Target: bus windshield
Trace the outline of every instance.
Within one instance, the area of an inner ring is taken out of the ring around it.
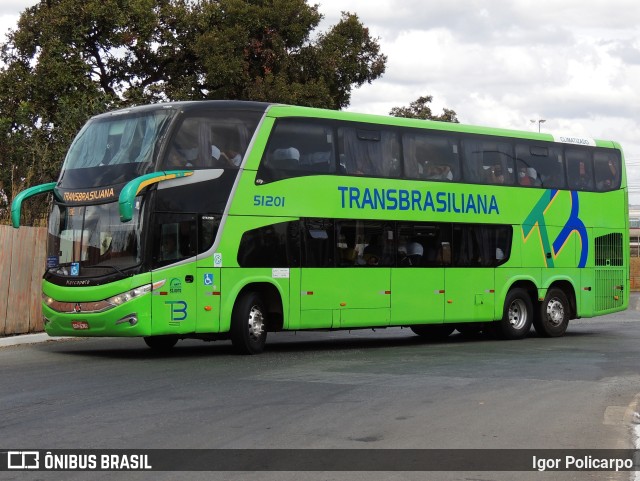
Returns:
[[[62,277],[77,277],[110,275],[138,265],[141,261],[141,240],[142,226],[140,210],[140,199],[136,199],[137,203],[133,219],[125,224],[120,221],[117,202],[107,204],[69,207],[61,205],[54,205],[49,221],[47,260],[47,272]]]
[[[176,110],[163,108],[155,110],[145,110],[141,112],[130,113],[126,112],[121,114],[95,118],[89,121],[79,134],[73,143],[65,160],[63,168],[65,170],[134,163],[152,163],[157,139],[169,120],[174,114]]]

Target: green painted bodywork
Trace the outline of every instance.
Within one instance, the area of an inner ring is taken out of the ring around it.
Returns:
[[[552,135],[433,122],[284,106],[272,106],[257,132],[238,179],[213,250],[195,260],[96,288],[60,287],[44,282],[44,293],[60,301],[79,302],[104,299],[137,286],[166,280],[164,287],[105,313],[81,315],[56,313],[45,307],[44,314],[49,320],[44,329],[52,335],[141,336],[164,334],[194,335],[229,332],[234,303],[243,290],[267,286],[280,297],[284,330],[399,326],[448,322],[455,323],[500,320],[505,299],[510,288],[518,282],[533,286],[541,300],[551,285],[568,285],[575,295],[578,317],[590,317],[625,309],[628,304],[629,281],[628,262],[629,254],[626,174],[623,169],[621,190],[603,193],[558,191],[520,187],[320,175],[260,183],[256,173],[276,117],[286,116],[337,119],[547,141],[554,141]],[[505,224],[514,228],[510,260],[496,268],[382,268],[288,269],[285,273],[268,268],[240,268],[236,259],[242,233],[262,226],[313,217],[322,218]],[[594,237],[613,232],[622,233],[625,265],[595,267]],[[374,207],[370,202],[351,202],[349,188],[360,191],[409,191],[408,208],[390,208],[391,202]],[[604,275],[618,276],[622,289],[606,294],[612,299],[596,300],[596,277]],[[254,202],[255,196],[277,196],[285,199],[284,206],[270,207]],[[72,319],[88,320],[91,330],[74,332],[69,323]],[[117,320],[133,312],[139,316],[137,325],[114,325]],[[567,231],[572,211],[585,227]],[[597,147],[620,149],[614,142],[597,140]],[[490,209],[478,209],[478,199],[485,199]],[[205,285],[205,275],[213,275],[214,285]],[[125,203],[135,197],[132,186]],[[469,197],[475,199],[470,209]]]

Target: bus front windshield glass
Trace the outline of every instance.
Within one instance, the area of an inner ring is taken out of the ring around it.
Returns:
[[[150,168],[153,164],[157,142],[175,112],[173,109],[161,108],[154,110],[145,110],[133,113],[124,112],[95,118],[89,121],[77,136],[68,153],[63,166],[63,171],[108,166],[112,167],[129,164],[137,165],[143,169]]]
[[[54,205],[49,221],[47,264],[47,272],[64,277],[93,277],[118,273],[141,264],[141,237],[142,229],[140,199],[138,197],[133,219],[125,223],[120,222],[118,203],[73,207]]]

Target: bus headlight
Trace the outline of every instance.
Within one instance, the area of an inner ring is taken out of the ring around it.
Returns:
[[[107,299],[104,301],[116,307],[119,306],[135,298],[151,292],[152,286],[151,284],[148,284],[117,295]]]

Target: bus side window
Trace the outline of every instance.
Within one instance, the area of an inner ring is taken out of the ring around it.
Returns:
[[[400,147],[397,134],[393,131],[381,130],[372,130],[365,128],[360,128],[343,126],[338,129],[338,145],[341,164],[349,175],[378,176],[395,178],[399,177],[401,172],[400,159]]]
[[[402,139],[403,145],[405,177],[414,179],[453,181],[460,179],[460,170],[457,140],[451,138],[411,132],[413,133],[404,133]]]
[[[609,191],[619,188],[621,179],[621,174],[620,158],[615,153],[609,152],[601,152],[599,151],[594,153],[594,166],[596,185],[596,190],[601,191]]]
[[[196,215],[190,214],[156,213],[154,232],[153,263],[154,267],[160,267],[177,261],[183,259],[195,256],[197,252],[198,229]]]
[[[240,267],[299,267],[299,225],[295,222],[280,222],[244,232],[241,239],[237,257],[237,261]]]
[[[309,122],[296,119],[279,119],[275,126],[261,162],[257,176],[261,183],[301,176],[320,174],[329,174],[336,172],[333,139],[333,128],[320,122]]]
[[[565,153],[567,168],[568,187],[572,190],[593,190],[594,185],[593,172],[593,168],[591,160],[591,156],[589,152],[585,150],[571,150],[567,149]]]
[[[515,168],[513,158],[513,150],[511,145],[505,142],[469,141],[463,141],[464,161],[464,177],[466,181],[476,183],[498,184],[513,185],[515,177]]]
[[[332,220],[324,219],[306,219],[303,223],[303,267],[334,267],[334,226]]]
[[[557,146],[544,144],[516,144],[516,156],[518,172],[518,180],[520,185],[528,185],[546,188],[562,189],[566,188],[564,162],[561,148]]]

